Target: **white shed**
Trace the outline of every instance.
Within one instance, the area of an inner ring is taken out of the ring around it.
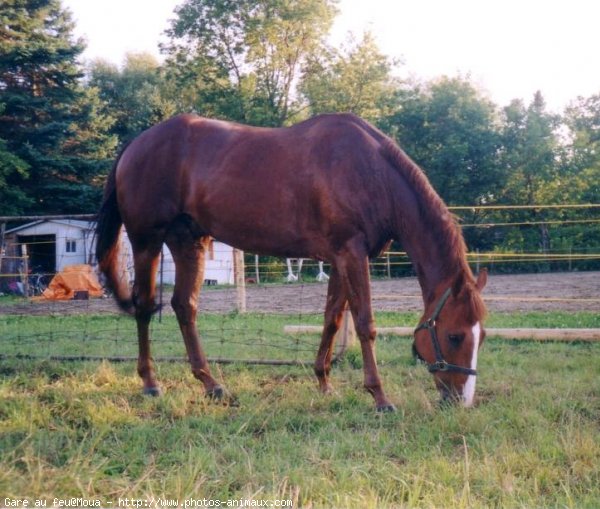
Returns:
[[[98,265],[95,258],[95,222],[76,220],[40,220],[5,231],[6,253],[18,258],[24,254],[23,245],[26,245],[30,269],[34,272],[50,274],[61,271],[67,265],[82,264]],[[213,240],[206,255],[205,284],[234,284],[233,248],[225,244]],[[164,245],[162,266],[163,270],[163,283],[173,284],[175,277],[175,265],[170,251]],[[122,250],[125,258],[124,263],[133,280],[133,261],[126,231],[122,238]]]
[[[68,265],[91,263],[93,250],[92,248],[95,223],[78,220],[40,220],[5,231],[5,241],[7,248],[15,256],[22,256],[26,249],[29,259],[29,267],[33,272],[50,273],[58,272]]]
[[[206,254],[204,280],[204,284],[234,284],[234,272],[233,251],[232,247],[213,239],[210,243],[209,248]],[[165,284],[174,284],[175,280],[175,264],[171,253],[167,246],[163,244],[162,261],[162,279]],[[122,236],[122,252],[125,259],[125,265],[129,273],[130,280],[133,280],[133,259],[129,240],[125,229]],[[157,278],[161,278],[159,266],[159,274]]]

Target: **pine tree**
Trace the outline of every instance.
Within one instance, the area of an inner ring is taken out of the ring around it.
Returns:
[[[94,186],[94,178],[97,173],[106,171],[108,149],[115,146],[114,140],[104,134],[106,130],[99,130],[93,143],[81,143],[91,125],[110,123],[109,119],[95,119],[94,90],[86,91],[81,84],[82,72],[77,60],[84,48],[82,42],[73,39],[73,23],[69,12],[61,7],[60,0],[4,0],[0,8],[0,101],[4,106],[0,119],[0,139],[4,140],[6,152],[11,154],[20,165],[20,170],[6,171],[6,185],[20,190],[21,197],[19,203],[5,204],[3,208],[16,212],[39,213],[65,213],[95,210],[99,192]],[[99,153],[105,160],[96,158]]]

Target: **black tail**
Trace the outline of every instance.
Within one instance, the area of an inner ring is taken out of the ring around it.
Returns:
[[[121,227],[123,223],[117,202],[116,171],[117,166],[124,149],[116,160],[109,175],[105,186],[103,202],[97,216],[96,237],[96,256],[101,272],[105,275],[107,287],[112,291],[120,308],[128,313],[133,313],[133,302],[126,273],[122,266],[120,258],[120,241]]]

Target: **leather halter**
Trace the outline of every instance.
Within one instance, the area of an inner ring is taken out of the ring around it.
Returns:
[[[451,293],[451,288],[448,288],[441,297],[431,317],[422,323],[418,325],[414,332],[415,334],[419,331],[425,329],[429,331],[436,358],[435,362],[430,364],[423,360],[427,365],[428,371],[432,373],[440,371],[444,372],[448,371],[460,373],[468,375],[477,375],[477,370],[449,363],[443,357],[440,344],[437,336],[436,325],[436,321]]]

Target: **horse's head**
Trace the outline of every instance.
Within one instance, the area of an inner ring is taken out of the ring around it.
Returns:
[[[440,393],[443,401],[461,402],[466,408],[473,404],[477,372],[476,371],[478,351],[485,337],[482,321],[485,315],[485,307],[480,294],[487,281],[487,272],[483,270],[474,282],[470,276],[460,275],[449,287],[440,287],[437,291],[436,298],[427,306],[415,333],[413,348],[414,354],[428,365],[428,369],[434,376],[436,386]]]

